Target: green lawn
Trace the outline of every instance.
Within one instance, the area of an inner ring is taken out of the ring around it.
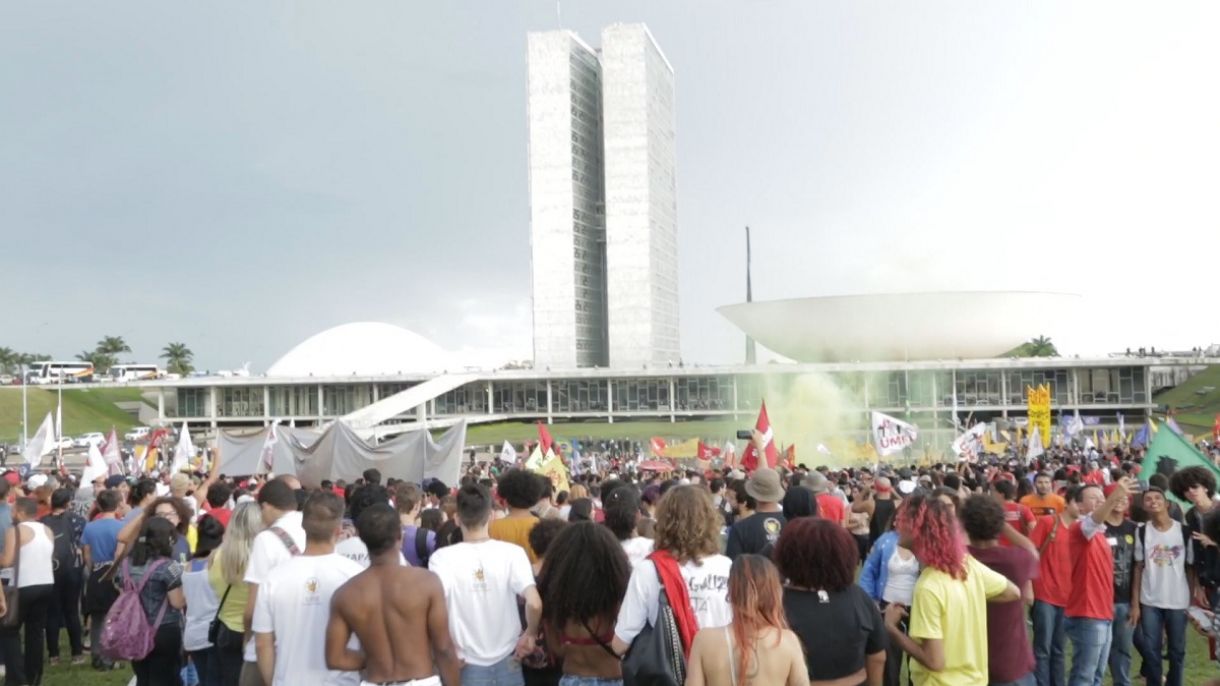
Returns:
[[[1220,413],[1220,366],[1211,366],[1191,378],[1181,385],[1155,396],[1155,402],[1178,410],[1176,420],[1183,430],[1198,437],[1211,434],[1215,417]]]
[[[558,440],[591,438],[598,439],[626,439],[646,441],[655,436],[671,440],[697,438],[708,438],[718,443],[734,435],[736,431],[752,423],[748,421],[738,422],[731,420],[695,420],[672,423],[665,421],[620,421],[610,425],[603,420],[585,422],[557,422],[547,427],[552,437]],[[537,425],[533,423],[504,422],[491,424],[470,425],[467,430],[467,445],[499,445],[506,440],[517,446],[526,440],[536,441],[538,437]]]
[[[136,418],[116,406],[116,402],[141,401],[140,389],[128,388],[106,389],[64,389],[63,419],[65,435],[74,436],[89,432],[108,432],[113,425],[120,433],[137,424]],[[22,393],[20,387],[0,387],[0,442],[16,442],[20,438],[22,415]],[[32,388],[28,390],[28,408],[29,425],[28,434],[32,436],[48,412],[54,413],[57,402],[56,389]]]

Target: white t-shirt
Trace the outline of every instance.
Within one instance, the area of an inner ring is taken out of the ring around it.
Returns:
[[[709,628],[725,626],[732,622],[732,613],[727,598],[727,590],[731,560],[726,556],[717,554],[706,557],[700,562],[689,562],[679,566],[680,572],[687,585],[687,590],[699,628]],[[625,643],[631,643],[647,624],[655,623],[659,608],[658,601],[661,585],[654,564],[647,559],[633,568],[628,588],[620,609],[614,634]]]
[[[270,571],[294,557],[281,538],[270,527],[257,534],[253,542],[246,571],[243,580],[248,583],[263,584]],[[303,551],[305,547],[305,533],[302,527],[302,514],[298,512],[291,512],[284,515],[274,523],[272,527],[279,527],[287,533],[297,546],[298,551]],[[244,660],[248,662],[256,662],[257,658],[253,638],[245,645]]]
[[[1192,546],[1184,544],[1182,525],[1176,521],[1172,521],[1169,529],[1162,533],[1151,522],[1141,526],[1143,537],[1143,546],[1135,545],[1135,561],[1144,563],[1140,593],[1142,604],[1166,610],[1186,610],[1191,602],[1186,570],[1193,561]]]
[[[275,668],[272,686],[286,686],[290,684],[359,684],[358,672],[340,672],[327,669],[325,657],[325,637],[329,614],[331,597],[347,580],[364,570],[357,563],[334,553],[328,555],[295,557],[279,565],[267,575],[260,585],[251,627],[255,633],[275,633]]]
[[[362,568],[367,569],[370,565],[370,557],[367,547],[359,537],[350,537],[338,543],[335,548],[335,553],[350,560],[359,564]],[[400,564],[406,567],[407,563],[400,549],[399,554]]]
[[[467,663],[480,666],[494,665],[513,653],[522,630],[518,609],[517,597],[535,584],[532,568],[523,547],[495,539],[471,543],[461,543],[438,549],[430,558],[429,569],[438,575],[443,585],[449,616],[450,631],[461,658]]]
[[[644,537],[639,536],[622,541],[623,548],[633,568],[648,557],[654,550],[654,540]]]

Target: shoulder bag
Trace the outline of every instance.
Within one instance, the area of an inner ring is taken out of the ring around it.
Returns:
[[[3,590],[6,606],[5,614],[0,615],[0,627],[9,628],[17,627],[20,623],[19,598],[19,590],[18,585],[21,553],[20,524],[15,527],[15,547],[14,575],[11,584],[4,586]]]
[[[664,583],[658,571],[659,594],[656,624],[649,624],[637,635],[622,661],[623,686],[682,686],[686,678],[686,661],[673,609],[670,604]]]

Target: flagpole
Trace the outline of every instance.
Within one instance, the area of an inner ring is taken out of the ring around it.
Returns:
[[[26,452],[28,441],[28,410],[27,389],[28,381],[26,364],[20,365],[22,393],[22,435],[21,448],[23,457],[28,459]]]
[[[63,434],[62,401],[63,379],[63,370],[61,369],[58,378],[58,384],[57,388],[58,400],[56,423],[57,443],[57,447],[56,470],[63,464],[62,445]]]

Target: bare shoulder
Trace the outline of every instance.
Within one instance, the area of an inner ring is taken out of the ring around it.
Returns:
[[[799,638],[792,630],[784,629],[782,632],[781,645],[786,649],[792,649],[803,653],[803,647]]]

